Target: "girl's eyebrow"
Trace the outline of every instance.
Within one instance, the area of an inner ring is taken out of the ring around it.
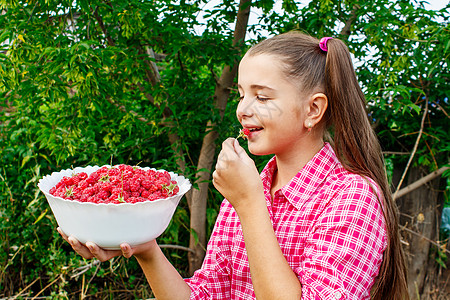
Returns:
[[[266,89],[271,91],[275,91],[276,90],[268,86],[256,84],[252,84],[251,86],[250,84],[250,89],[255,90],[262,90]],[[242,89],[242,87],[239,83],[237,87]]]

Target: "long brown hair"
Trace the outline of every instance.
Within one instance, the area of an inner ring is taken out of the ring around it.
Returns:
[[[398,300],[409,299],[407,285],[405,257],[400,242],[398,223],[398,212],[388,184],[382,152],[377,136],[371,126],[366,110],[366,100],[357,80],[348,48],[341,40],[335,38],[327,41],[327,52],[320,49],[318,39],[299,32],[289,32],[265,40],[254,46],[248,51],[248,55],[269,54],[279,57],[288,77],[299,80],[299,86],[306,91],[311,91],[315,88],[321,87],[328,98],[328,108],[323,119],[328,130],[327,135],[333,137],[330,141],[339,160],[348,171],[376,181],[384,196],[380,199],[386,224],[387,238],[387,243],[378,277],[372,289],[371,298],[377,300]]]

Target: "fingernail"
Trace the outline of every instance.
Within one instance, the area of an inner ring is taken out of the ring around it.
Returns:
[[[68,241],[71,246],[74,246],[74,242],[72,238],[70,237],[69,236]]]

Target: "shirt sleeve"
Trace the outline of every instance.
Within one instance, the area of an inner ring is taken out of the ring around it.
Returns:
[[[378,198],[367,181],[360,177],[338,189],[335,195],[320,214],[305,245],[304,254],[301,265],[296,272],[302,285],[302,300],[323,299],[369,299],[371,288],[378,274],[386,244],[386,237],[385,222]]]
[[[228,236],[231,232],[227,225],[227,218],[229,217],[231,205],[225,200],[222,203],[214,228],[207,246],[206,254],[201,269],[197,270],[191,278],[184,279],[191,289],[191,294],[190,299],[200,300],[201,299],[231,299],[230,290],[230,264],[229,260],[230,254],[230,248]]]

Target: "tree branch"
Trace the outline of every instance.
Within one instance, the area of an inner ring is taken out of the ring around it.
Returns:
[[[394,199],[395,199],[399,198],[416,189],[428,182],[442,175],[445,171],[450,169],[450,167],[446,166],[445,166],[425,176],[411,184],[406,187],[401,189],[394,195]]]
[[[443,247],[438,243],[432,240],[421,234],[410,229],[405,226],[400,226],[400,229],[408,232],[418,236],[422,238],[432,244],[436,246],[443,251],[449,253],[450,255],[450,251]]]
[[[414,157],[418,147],[419,142],[423,132],[424,124],[425,120],[428,110],[428,97],[426,97],[425,106],[424,112],[422,117],[420,130],[415,143],[414,147],[404,171],[393,196],[393,200],[397,198],[397,194],[405,178],[411,163]]]
[[[354,5],[351,12],[350,16],[346,21],[344,26],[340,33],[340,35],[344,36],[347,40],[351,32],[351,27],[353,23],[356,19],[357,15],[357,10],[361,7],[358,5]]]
[[[394,151],[383,151],[382,153],[385,155],[409,155],[412,153],[408,152]]]
[[[149,122],[148,119],[145,118],[134,111],[132,110],[127,110],[125,106],[117,103],[108,96],[106,96],[106,100],[110,103],[115,106],[121,111],[124,113],[129,113],[136,117],[139,120],[144,123],[148,125],[155,125],[155,123]]]
[[[158,246],[161,248],[168,248],[181,250],[194,253],[195,251],[193,249],[186,247],[178,245],[163,244]]]
[[[108,45],[113,46],[114,46],[115,43],[114,42],[109,35],[108,36],[107,30],[105,26],[101,17],[99,16],[98,11],[98,6],[97,6],[94,11],[93,14],[99,25],[108,43]]]

